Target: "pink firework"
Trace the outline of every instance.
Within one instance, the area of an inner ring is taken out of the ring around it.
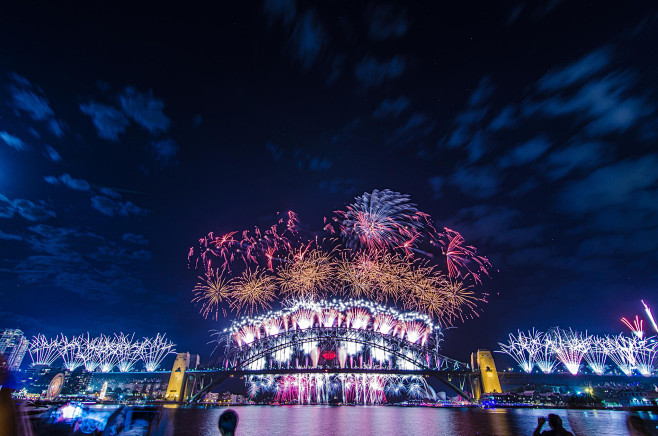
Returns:
[[[624,317],[620,320],[630,329],[632,333],[640,339],[643,339],[644,335],[643,324],[643,319],[642,321],[637,314],[633,323],[633,324],[627,319]]]
[[[379,314],[374,317],[373,322],[373,329],[385,335],[390,334],[397,325],[397,321],[392,315],[388,314]]]
[[[361,196],[355,198],[355,202],[347,207],[345,211],[337,211],[337,214],[343,218],[341,225],[341,235],[350,249],[363,248],[371,250],[377,250],[402,247],[409,253],[427,219],[427,214],[420,213],[407,195],[386,189],[381,191],[375,190],[371,193],[365,193]]]
[[[217,237],[212,231],[200,239],[198,245],[189,249],[188,256],[189,267],[197,269],[202,266],[206,270],[212,267],[216,268],[220,267],[225,271],[231,271],[231,267],[236,260],[241,260],[245,267],[261,265],[273,270],[275,261],[281,261],[293,247],[293,241],[298,235],[298,217],[293,211],[289,211],[284,217],[279,218],[275,224],[264,230],[258,227],[240,232],[233,231]]]
[[[346,322],[347,326],[353,329],[359,330],[367,327],[370,320],[370,316],[369,312],[365,309],[361,308],[352,308],[346,312]]]
[[[491,265],[489,261],[486,257],[477,255],[477,249],[472,246],[464,245],[466,239],[458,232],[445,227],[444,241],[443,242],[449,277],[466,277],[471,274],[476,283],[481,283],[481,275],[488,276]]]

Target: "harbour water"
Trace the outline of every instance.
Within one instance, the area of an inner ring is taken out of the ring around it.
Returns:
[[[238,406],[233,408],[239,415],[238,435],[297,436],[343,436],[348,435],[363,436],[406,435],[428,436],[493,435],[501,436],[512,435],[530,435],[536,426],[538,417],[554,413],[561,415],[565,427],[577,435],[627,435],[626,420],[630,412],[606,410],[495,409],[362,406]],[[217,420],[224,408],[201,408],[171,407],[168,411],[177,436],[208,435],[218,435]],[[641,411],[640,416],[650,423],[655,432],[658,417],[655,413]],[[546,424],[543,430],[550,430]]]

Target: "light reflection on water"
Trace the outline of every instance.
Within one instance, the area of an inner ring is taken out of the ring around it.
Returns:
[[[393,434],[404,435],[444,435],[449,436],[470,435],[530,435],[537,424],[537,417],[555,413],[561,416],[566,427],[576,435],[627,435],[626,422],[627,412],[600,410],[496,409],[457,408],[389,407],[379,406],[235,406],[234,410],[239,414],[238,436],[259,435],[275,436],[279,435],[296,436],[320,435],[327,436],[381,436]],[[217,422],[223,408],[175,408],[170,411],[175,423],[175,434],[183,436],[202,435],[218,435]],[[646,412],[642,418],[656,421],[657,416]],[[550,430],[546,424],[543,430]]]

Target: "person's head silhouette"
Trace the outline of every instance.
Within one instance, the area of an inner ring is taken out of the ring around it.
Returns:
[[[218,425],[220,432],[221,436],[231,436],[235,435],[235,431],[238,423],[238,416],[236,412],[232,409],[228,409],[222,413],[219,418]]]
[[[562,422],[561,417],[555,414],[549,414],[548,417],[548,422],[551,429],[556,430],[564,428]]]

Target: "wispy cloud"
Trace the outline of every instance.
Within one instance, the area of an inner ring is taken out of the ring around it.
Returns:
[[[500,159],[499,165],[503,168],[513,166],[521,166],[535,161],[550,149],[551,144],[545,135],[542,134],[518,146],[513,149]]]
[[[93,123],[96,128],[98,133],[101,138],[112,141],[117,141],[120,134],[124,134],[130,122],[128,118],[120,111],[112,106],[92,101],[92,102],[80,104],[80,108],[83,113],[91,117]]]
[[[0,195],[0,218],[13,218],[16,214],[32,222],[41,221],[56,217],[56,213],[48,208],[47,204],[42,201],[33,202],[33,201],[25,199],[16,199],[12,200],[1,194]]]
[[[62,158],[58,151],[53,147],[47,144],[43,146],[45,147],[44,148],[46,156],[52,161],[55,162],[59,162],[63,159]]]
[[[405,11],[397,7],[391,3],[382,3],[370,8],[366,13],[368,25],[368,35],[372,40],[379,41],[389,39],[399,38],[405,34],[409,26]]]
[[[119,101],[124,113],[139,125],[153,134],[165,133],[169,128],[171,123],[170,119],[164,114],[164,101],[154,97],[152,91],[141,93],[129,85],[119,97]]]
[[[577,61],[562,68],[554,68],[543,76],[537,83],[537,87],[540,92],[560,90],[581,82],[591,77],[610,65],[612,58],[612,53],[609,47],[598,49],[586,55]]]
[[[124,233],[121,240],[125,241],[130,242],[134,244],[141,245],[148,245],[149,243],[148,239],[142,235],[140,234],[128,233]]]
[[[134,265],[150,260],[152,253],[142,248],[136,249],[109,241],[97,234],[90,232],[83,232],[73,228],[56,227],[45,225],[37,225],[29,228],[31,235],[26,238],[29,246],[36,253],[19,262],[14,270],[21,282],[39,286],[52,286],[72,292],[92,300],[102,300],[106,302],[115,302],[134,292],[143,292],[144,285],[136,275]]]
[[[263,7],[265,13],[271,21],[275,22],[280,21],[285,25],[290,25],[293,21],[297,13],[296,0],[265,0]]]
[[[319,58],[326,45],[326,32],[312,9],[303,13],[297,20],[294,26],[290,39],[290,43],[294,55],[305,70],[309,70]]]
[[[0,137],[5,143],[5,144],[18,151],[25,151],[29,148],[21,139],[5,131],[0,131]]]
[[[100,195],[91,196],[91,206],[98,211],[107,216],[113,217],[116,216],[144,216],[148,214],[148,210],[142,208],[129,201],[124,201],[126,202],[116,200]]]
[[[157,161],[161,163],[164,166],[169,166],[175,164],[178,153],[180,149],[179,145],[172,139],[168,138],[151,142],[151,148],[155,156]]]
[[[635,208],[648,208],[658,213],[658,189],[656,184],[658,180],[658,155],[651,154],[635,159],[629,159],[597,169],[584,179],[573,182],[566,186],[560,197],[561,203],[567,210],[577,213],[588,212],[619,205],[631,205]]]
[[[603,143],[589,141],[582,143],[574,143],[560,150],[555,150],[549,154],[546,160],[547,170],[547,175],[550,179],[555,180],[563,177],[578,169],[589,169],[597,167],[606,161],[611,147]]]
[[[383,100],[373,113],[373,118],[382,119],[390,116],[394,118],[399,117],[401,113],[410,107],[410,102],[405,96],[401,96],[395,99],[389,99],[387,98]]]
[[[494,169],[490,167],[485,167],[465,166],[457,169],[448,179],[449,183],[460,190],[473,196],[479,198],[488,198],[493,196],[499,192],[500,180]]]
[[[467,162],[473,163],[479,160],[486,152],[489,139],[485,131],[487,125],[486,118],[490,110],[490,104],[489,100],[494,91],[494,87],[489,78],[485,77],[480,82],[467,101],[465,109],[458,114],[455,118],[451,132],[440,140],[439,145],[444,145],[450,148],[457,148],[464,149],[467,154]]]
[[[32,120],[39,121],[45,121],[47,126],[52,133],[59,138],[63,136],[63,123],[57,119],[49,101],[39,87],[33,85],[25,78],[15,74],[11,75],[14,84],[8,87],[11,98],[10,105],[18,110],[28,114]]]
[[[61,184],[71,189],[81,191],[89,191],[91,188],[90,184],[85,180],[73,178],[67,172],[58,177],[52,176],[45,176],[44,179],[48,184],[57,185]]]
[[[387,60],[383,60],[377,59],[371,56],[366,56],[355,66],[355,76],[360,83],[366,87],[372,87],[380,85],[388,80],[400,77],[404,72],[406,68],[406,61],[400,56],[395,56]]]

